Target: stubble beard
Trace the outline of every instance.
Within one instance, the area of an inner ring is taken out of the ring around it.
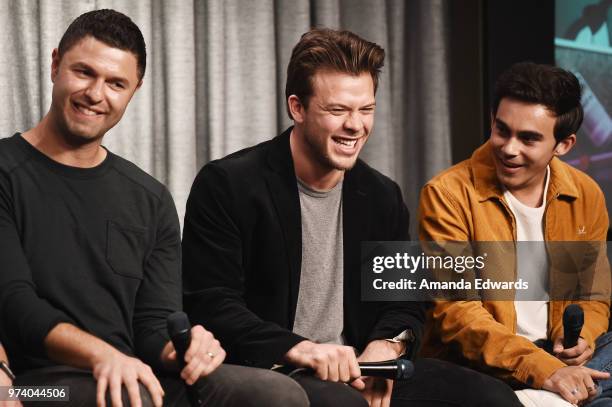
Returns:
[[[327,140],[325,140],[321,143],[317,138],[310,136],[310,133],[306,131],[304,135],[305,142],[310,152],[310,156],[320,164],[326,169],[330,170],[347,171],[353,168],[356,163],[357,159],[355,159],[349,166],[345,166],[341,165],[334,161],[332,157],[328,154],[327,147]]]
[[[71,125],[62,111],[55,120],[55,124],[61,136],[67,144],[75,148],[82,147],[89,144],[98,142],[103,137],[105,133],[97,134],[86,133],[70,127],[75,127],[79,124],[73,124]],[[68,107],[72,109],[72,106]]]

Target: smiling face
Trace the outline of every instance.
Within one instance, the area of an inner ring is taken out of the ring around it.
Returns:
[[[374,122],[375,98],[372,78],[369,73],[363,73],[357,76],[345,73],[326,71],[319,71],[314,76],[312,82],[312,94],[306,108],[294,95],[289,98],[289,104],[296,126],[299,130],[299,153],[315,168],[321,172],[344,171],[353,167],[361,150],[366,143]]]
[[[50,118],[64,138],[72,144],[87,144],[98,140],[120,120],[135,91],[140,85],[138,74],[136,56],[130,52],[115,48],[88,36],[73,46],[60,57],[57,50],[53,50],[51,76],[53,83],[52,102],[50,112]]]
[[[547,167],[552,157],[566,154],[574,145],[576,137],[571,135],[557,144],[554,136],[555,116],[543,105],[524,102],[507,98],[503,98],[500,103],[492,123],[492,129],[490,141],[498,179],[513,195],[524,195],[542,194]]]

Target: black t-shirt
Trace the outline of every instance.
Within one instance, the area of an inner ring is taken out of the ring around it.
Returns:
[[[6,348],[13,367],[18,371],[55,364],[46,357],[43,342],[49,331],[59,322],[68,322],[106,341],[124,353],[137,356],[153,367],[160,368],[159,355],[168,338],[166,327],[166,316],[181,308],[180,231],[176,210],[170,194],[164,186],[131,163],[109,152],[106,159],[98,166],[86,169],[66,166],[54,161],[40,152],[23,139],[19,133],[0,141],[0,338]]]

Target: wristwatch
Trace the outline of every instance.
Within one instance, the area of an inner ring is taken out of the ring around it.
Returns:
[[[404,351],[401,356],[405,355],[408,349],[408,344],[413,342],[415,341],[415,337],[413,332],[412,329],[408,329],[395,336],[397,337],[385,339],[386,341],[394,343],[402,343],[404,347]]]
[[[8,363],[6,361],[2,360],[0,360],[0,370],[2,370],[11,380],[15,380],[15,376],[9,367]]]

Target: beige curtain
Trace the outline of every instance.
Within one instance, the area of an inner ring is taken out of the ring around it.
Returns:
[[[387,56],[377,99],[378,107],[373,135],[362,156],[369,164],[396,180],[402,188],[413,218],[420,188],[424,182],[451,162],[448,96],[448,4],[441,0],[62,0],[1,0],[0,5],[0,53],[4,60],[0,65],[0,138],[32,127],[48,110],[51,95],[50,69],[51,53],[70,21],[83,12],[99,8],[113,8],[130,16],[143,31],[148,51],[148,61],[144,84],[135,96],[122,121],[105,137],[104,144],[114,152],[132,161],[166,184],[173,194],[181,220],[192,181],[199,168],[208,161],[273,137],[289,125],[284,106],[285,70],[291,50],[303,32],[313,25],[349,29],[385,47]]]

